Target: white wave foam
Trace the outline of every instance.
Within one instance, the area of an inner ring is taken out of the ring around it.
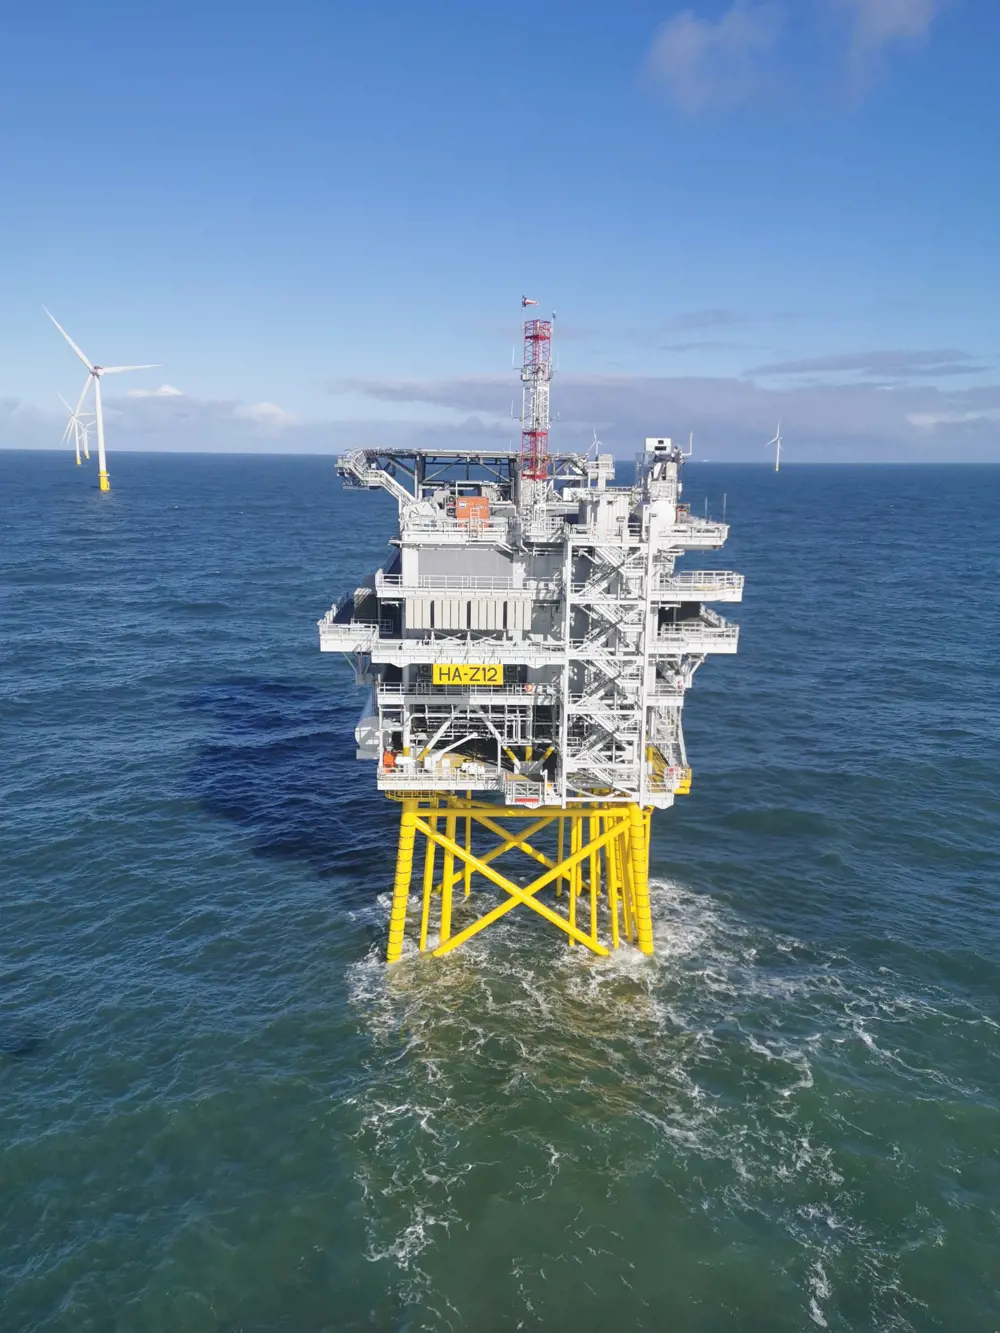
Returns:
[[[981,1021],[955,1013],[942,996],[913,992],[894,974],[868,970],[841,956],[753,923],[706,895],[659,879],[652,886],[657,954],[652,960],[626,949],[606,961],[564,946],[515,914],[443,960],[421,956],[410,946],[399,965],[387,969],[377,948],[350,970],[349,995],[369,1049],[366,1081],[355,1097],[358,1178],[363,1184],[371,1257],[389,1262],[423,1293],[445,1281],[434,1253],[451,1224],[475,1211],[481,1177],[501,1180],[504,1197],[517,1205],[556,1209],[563,1192],[611,1200],[654,1172],[688,1208],[725,1230],[731,1219],[762,1214],[808,1266],[797,1265],[809,1319],[825,1328],[832,1286],[827,1274],[846,1252],[864,1257],[872,1287],[891,1282],[892,1249],[878,1250],[854,1213],[858,1198],[847,1186],[836,1144],[854,1132],[827,1097],[830,1078],[865,1076],[861,1058],[894,1061],[903,1057],[879,1039],[884,1029],[901,1036],[909,1024]],[[539,1295],[544,1254],[514,1273],[525,1317],[544,1318]],[[622,1286],[642,1298],[643,1277],[630,1271]]]

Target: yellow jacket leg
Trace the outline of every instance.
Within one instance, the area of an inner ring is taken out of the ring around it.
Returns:
[[[619,891],[620,881],[619,858],[619,845],[620,839],[616,837],[605,848],[608,890],[608,905],[613,949],[617,950],[620,944],[619,927]],[[618,828],[618,815],[609,816]]]
[[[412,870],[415,835],[416,803],[412,801],[404,801],[400,825],[396,870],[391,911],[387,952],[387,963],[396,962],[401,956]]]
[[[637,804],[629,805],[630,829],[630,849],[632,877],[633,902],[639,949],[646,955],[654,952],[648,880],[648,848],[646,834],[648,825],[643,812]]]
[[[426,951],[432,898],[436,852],[436,843],[429,836],[425,841],[425,854],[421,919],[419,945],[421,951]],[[436,830],[437,819],[434,813],[427,813],[427,823],[432,830]]]
[[[451,926],[453,891],[454,882],[458,878],[454,871],[454,852],[447,848],[444,852],[441,894],[441,909],[440,942],[445,944],[451,935]],[[448,815],[445,820],[445,831],[447,838],[454,842],[456,833],[456,816]]]

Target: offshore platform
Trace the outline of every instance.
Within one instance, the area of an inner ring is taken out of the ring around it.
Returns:
[[[399,524],[389,561],[319,621],[321,650],[348,654],[368,698],[356,728],[357,758],[374,761],[378,789],[402,805],[387,952],[388,962],[399,960],[409,925],[420,950],[444,956],[519,906],[535,912],[580,946],[602,956],[625,944],[654,952],[648,876],[650,816],[690,790],[691,776],[680,721],[685,694],[707,653],[736,653],[739,630],[703,604],[741,601],[744,577],[728,571],[675,569],[685,552],[721,549],[728,525],[695,516],[681,500],[682,450],[667,437],[646,438],[632,485],[616,487],[611,455],[548,452],[552,320],[529,318],[523,323],[521,450],[357,448],[338,458],[337,470],[347,487],[385,490],[398,502]],[[418,845],[418,892],[411,896]]]

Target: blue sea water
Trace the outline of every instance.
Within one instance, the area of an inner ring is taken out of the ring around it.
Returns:
[[[520,914],[449,958],[382,965],[395,809],[375,793],[373,769],[353,760],[352,729],[360,703],[346,663],[317,653],[316,618],[383,557],[394,514],[386,497],[342,493],[329,459],[118,455],[109,497],[63,455],[0,453],[0,1330],[12,1333],[322,1333],[345,1330],[754,1330],[994,1330],[1000,1327],[1000,862],[998,532],[1000,468],[690,467],[687,499],[727,510],[734,536],[714,562],[747,573],[740,655],[707,663],[685,709],[694,793],[652,824],[656,958],[595,962]]]

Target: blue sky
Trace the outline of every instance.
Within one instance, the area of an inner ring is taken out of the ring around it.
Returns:
[[[39,308],[44,301],[95,361],[159,361],[164,368],[108,383],[108,448],[336,450],[358,441],[507,444],[522,292],[557,310],[554,448],[601,440],[620,455],[631,455],[644,433],[694,433],[701,457],[757,460],[780,415],[789,461],[1000,459],[1000,186],[995,54],[1000,47],[1000,5],[993,0],[765,0],[539,4],[381,3],[67,4],[3,7],[0,162],[0,447],[54,446],[64,424],[55,391],[71,396],[83,375]]]

